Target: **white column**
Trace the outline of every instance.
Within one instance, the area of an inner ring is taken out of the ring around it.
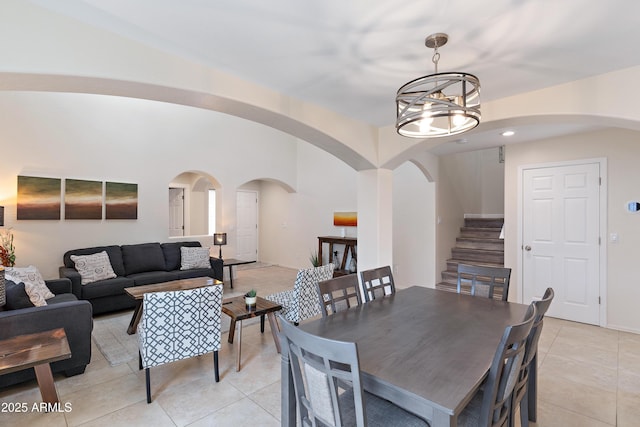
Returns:
[[[373,170],[366,170],[358,172],[358,242],[357,248],[358,254],[358,271],[386,265],[393,265],[393,256],[392,249],[393,245],[392,220],[392,202],[393,174],[391,170],[385,169],[377,169]]]

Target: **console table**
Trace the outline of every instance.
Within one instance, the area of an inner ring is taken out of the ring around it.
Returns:
[[[357,238],[353,237],[322,236],[318,238],[318,258],[322,263],[323,245],[325,243],[329,245],[329,263],[333,262],[334,244],[345,246],[339,269],[334,270],[334,276],[339,276],[349,274],[351,274],[346,265],[349,253],[351,253],[351,257],[357,261],[356,247],[357,245]]]

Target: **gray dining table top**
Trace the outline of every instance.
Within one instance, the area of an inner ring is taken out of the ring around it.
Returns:
[[[323,318],[303,323],[300,328],[313,334],[342,341],[355,341],[358,346],[360,365],[365,389],[389,400],[440,425],[455,425],[457,416],[473,396],[488,372],[495,352],[506,326],[522,322],[527,309],[526,305],[511,303],[415,286],[398,291],[393,295]]]

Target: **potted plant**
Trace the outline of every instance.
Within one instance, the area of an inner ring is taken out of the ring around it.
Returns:
[[[320,260],[319,260],[317,251],[313,251],[315,252],[312,252],[309,258],[310,261],[313,267],[316,267],[320,266]]]
[[[254,290],[256,289],[252,289],[246,293],[245,296],[245,304],[248,306],[254,306],[256,305],[257,297],[257,292]]]

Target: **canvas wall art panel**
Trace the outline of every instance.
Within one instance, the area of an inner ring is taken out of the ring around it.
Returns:
[[[66,220],[81,219],[93,219],[102,220],[103,185],[101,181],[96,181],[69,179],[65,179],[65,194],[64,198],[65,204],[65,214],[64,216]]]
[[[61,179],[25,176],[17,176],[17,220],[59,220],[61,217]]]
[[[338,226],[342,227],[349,226],[357,226],[357,212],[334,212],[334,226]]]
[[[138,193],[138,185],[129,183],[106,182],[105,187],[105,219],[137,219]]]

